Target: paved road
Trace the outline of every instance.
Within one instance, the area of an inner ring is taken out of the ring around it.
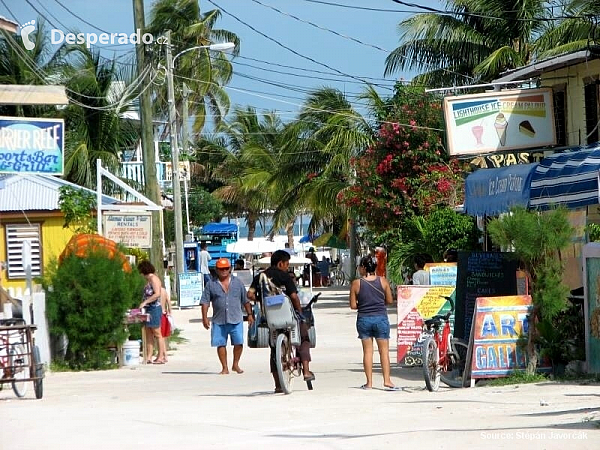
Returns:
[[[221,449],[293,447],[301,444],[311,449],[457,448],[600,449],[600,388],[599,384],[557,383],[464,389],[441,388],[437,393],[426,392],[419,369],[393,369],[393,381],[404,390],[390,393],[380,389],[365,391],[358,388],[364,381],[361,362],[362,352],[354,330],[354,315],[347,307],[347,293],[328,288],[316,308],[318,347],[313,351],[315,379],[313,391],[307,391],[305,383],[296,381],[293,395],[274,395],[271,376],[268,372],[268,349],[245,349],[242,359],[243,374],[217,375],[220,368],[215,351],[209,345],[209,333],[200,325],[198,308],[174,312],[176,323],[190,341],[171,352],[169,364],[129,367],[106,372],[46,374],[44,399],[36,401],[31,391],[24,400],[16,399],[7,385],[0,393],[0,450],[33,449],[130,449],[141,445],[148,449]],[[375,386],[381,386],[381,376],[376,366]]]

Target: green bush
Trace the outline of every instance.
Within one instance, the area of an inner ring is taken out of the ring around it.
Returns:
[[[110,367],[110,353],[107,346],[123,343],[127,336],[122,321],[127,310],[140,304],[144,279],[137,271],[124,272],[120,258],[111,259],[103,249],[93,249],[83,258],[73,255],[64,258],[60,264],[55,264],[53,268],[48,268],[43,283],[47,293],[47,313],[51,335],[66,335],[69,341],[64,363],[73,370],[87,370],[104,369]]]

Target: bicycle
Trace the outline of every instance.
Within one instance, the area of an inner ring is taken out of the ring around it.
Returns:
[[[329,278],[330,280],[331,286],[344,286],[346,283],[346,276],[344,272],[341,267],[335,267],[331,269]]]
[[[437,391],[441,381],[451,387],[458,388],[462,387],[468,346],[464,340],[452,337],[450,326],[450,317],[454,310],[454,304],[451,298],[443,296],[450,303],[451,309],[444,315],[437,315],[424,321],[424,329],[429,335],[425,340],[423,346],[423,371],[426,387],[430,392]],[[443,326],[441,335],[439,331],[443,321]]]
[[[303,377],[302,365],[296,350],[301,345],[300,326],[300,321],[293,307],[290,298],[281,293],[273,295],[274,292],[279,292],[278,288],[272,285],[265,275],[260,275],[261,289],[263,293],[271,293],[271,295],[263,295],[263,302],[264,312],[268,326],[271,346],[275,346],[275,362],[280,385],[285,394],[290,394],[292,390],[292,382],[294,377]],[[309,328],[309,338],[313,348],[316,344],[316,333],[314,327],[314,317],[312,311],[312,305],[316,303],[321,293],[314,295],[308,304],[302,308],[304,318]],[[313,390],[312,381],[306,381],[308,390]]]
[[[22,319],[8,319],[0,321],[0,391],[4,383],[10,383],[16,396],[22,399],[27,393],[27,381],[33,381],[36,398],[41,399],[43,395],[43,381],[44,371],[38,347],[34,345],[32,333],[36,326],[26,325]]]

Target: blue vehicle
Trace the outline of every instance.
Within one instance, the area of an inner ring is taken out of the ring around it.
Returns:
[[[206,242],[208,251],[212,258],[209,262],[209,269],[214,270],[216,262],[219,258],[228,258],[233,266],[235,261],[238,257],[238,253],[231,253],[226,251],[227,244],[238,242],[239,231],[237,224],[219,223],[209,223],[201,227],[200,234],[197,238],[199,243]]]

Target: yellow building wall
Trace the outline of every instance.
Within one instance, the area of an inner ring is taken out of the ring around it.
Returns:
[[[567,145],[572,146],[588,144],[586,138],[588,132],[585,125],[584,87],[590,79],[598,79],[600,72],[600,60],[593,60],[579,64],[552,71],[547,72],[541,75],[542,87],[555,87],[565,86],[567,109],[566,113]]]
[[[57,258],[63,250],[74,233],[68,228],[63,228],[64,220],[63,216],[48,217],[28,215],[28,218],[31,223],[39,223],[41,226],[41,241],[43,268],[42,273],[49,263]],[[26,285],[26,279],[7,279],[7,271],[1,271],[0,276],[0,283],[3,288],[20,288],[24,289]],[[7,259],[6,246],[6,233],[4,225],[0,222],[0,260],[4,261]],[[24,219],[6,220],[7,223],[21,223]]]

